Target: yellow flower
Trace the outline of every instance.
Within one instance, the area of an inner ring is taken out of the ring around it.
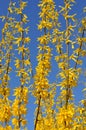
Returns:
[[[21,62],[18,58],[17,60],[16,58],[15,63],[16,68],[20,68],[20,64]]]
[[[12,130],[12,128],[9,124],[8,127],[7,125],[5,129],[8,130]]]
[[[23,28],[21,27],[19,27],[18,30],[19,33],[22,33],[23,32]]]
[[[20,104],[19,113],[22,115],[26,115],[27,111],[26,105],[22,104],[21,106]]]
[[[19,122],[18,119],[14,118],[12,119],[12,123],[14,126],[18,126]]]
[[[25,39],[24,37],[24,41],[25,43],[29,43],[30,42],[30,38],[28,37],[26,37]]]
[[[13,11],[11,7],[9,7],[8,10],[10,13],[13,13]]]
[[[82,21],[82,25],[86,27],[86,18],[83,18]]]
[[[18,14],[22,14],[22,10],[19,8],[15,8],[15,12]]]
[[[22,39],[20,36],[19,38],[15,38],[15,44],[19,44],[17,45],[19,46]]]
[[[21,125],[24,126],[28,123],[27,122],[24,118],[21,122]]]
[[[21,87],[17,87],[16,89],[15,87],[14,96],[19,97],[21,96],[22,88]]]
[[[26,23],[27,21],[28,23],[27,17],[28,19],[27,15],[23,14],[23,17],[22,22]]]
[[[23,9],[27,6],[27,2],[23,2],[23,0],[20,5],[20,8]]]

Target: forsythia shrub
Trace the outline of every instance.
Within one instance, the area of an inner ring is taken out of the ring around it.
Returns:
[[[9,6],[8,8],[8,12],[6,16],[0,16],[0,17],[4,22],[4,26],[2,29],[2,37],[0,43],[0,130],[28,130],[28,126],[29,122],[28,122],[27,118],[28,110],[28,104],[29,96],[32,96],[32,98],[35,98],[35,107],[34,126],[34,130],[86,130],[86,87],[82,90],[84,97],[84,99],[80,101],[78,105],[74,102],[74,97],[73,92],[74,88],[78,86],[79,78],[81,78],[80,74],[81,74],[84,64],[83,60],[86,55],[85,45],[86,41],[86,17],[83,16],[78,27],[77,25],[77,21],[76,17],[77,13],[76,14],[72,13],[72,7],[76,1],[74,0],[62,0],[63,4],[62,6],[56,5],[60,7],[60,9],[56,11],[56,6],[54,0],[39,0],[38,8],[40,8],[38,30],[41,36],[37,38],[38,43],[37,65],[35,68],[35,74],[33,74],[32,65],[35,63],[31,63],[30,56],[30,48],[29,44],[31,40],[28,34],[29,30],[28,23],[28,17],[26,13],[25,14],[25,9],[29,2],[22,0],[10,0]],[[57,79],[53,84],[49,79],[49,74],[52,73],[52,66],[53,56],[57,64]],[[11,87],[12,72],[15,77],[15,88]],[[86,13],[86,7],[82,10]],[[64,23],[60,20],[62,16]],[[74,35],[77,31],[77,36]],[[53,53],[54,49],[57,51]],[[12,90],[14,91],[12,97]]]

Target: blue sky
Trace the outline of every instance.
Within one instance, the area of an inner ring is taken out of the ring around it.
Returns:
[[[28,1],[28,6],[26,8],[25,12],[26,12],[28,16],[29,22],[28,24],[30,28],[29,35],[31,39],[30,45],[31,59],[32,64],[33,68],[33,73],[35,73],[35,67],[37,64],[36,58],[37,52],[37,44],[38,46],[37,37],[39,37],[41,34],[41,32],[37,30],[37,26],[39,18],[38,14],[40,10],[39,9],[37,5],[38,5],[39,0],[25,0]],[[77,16],[76,17],[80,20],[83,15],[82,16],[83,7],[86,6],[86,0],[76,0],[76,2],[74,6],[73,5],[73,9],[72,13],[77,13]],[[29,130],[33,130],[33,119],[35,106],[34,105],[34,100],[35,102],[34,98],[30,97],[29,102],[29,115],[28,113],[27,118],[29,122],[29,127],[28,125]],[[0,0],[0,16],[5,15],[7,14],[7,10],[8,6],[10,0]],[[52,72],[49,77],[50,81],[53,82],[56,80],[57,66],[56,62],[53,59],[52,62]],[[82,87],[82,86],[80,88],[80,85],[83,85],[81,83],[78,88],[75,88],[75,90],[74,94],[76,95],[75,97],[75,101],[78,102],[83,97],[81,93]],[[59,9],[58,6],[59,5],[61,5],[63,0],[54,0],[56,3],[56,8]],[[1,29],[3,28],[3,24],[1,20],[0,21],[0,40],[1,38]],[[11,83],[11,87],[14,88],[13,84],[15,84],[15,80],[14,79]],[[86,64],[82,67],[86,68]],[[62,22],[63,25],[64,28],[64,22]],[[84,76],[82,79],[83,80]],[[62,19],[60,20],[62,21]],[[56,53],[55,54],[56,56]],[[13,74],[12,75],[13,77]]]

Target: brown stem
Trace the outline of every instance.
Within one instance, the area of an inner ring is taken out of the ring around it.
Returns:
[[[67,77],[67,81],[66,94],[66,105],[65,103],[66,109],[67,109],[69,97],[68,92],[70,86],[69,85],[69,43],[65,43],[67,44],[66,47],[67,51],[66,49],[67,53],[67,67],[68,73],[66,79]],[[68,32],[67,37],[68,38],[69,38],[69,34],[70,36],[68,28],[69,24],[69,19],[67,17],[66,22],[66,28]],[[68,7],[65,12],[66,14],[66,11],[68,16]],[[66,5],[67,1],[65,0],[66,1],[64,1]]]
[[[19,112],[18,123],[18,127],[21,128],[21,118],[22,116]],[[24,50],[23,50],[21,58],[22,60],[22,69],[24,69]],[[24,40],[23,42],[24,36],[24,32],[22,30],[21,35],[22,39],[21,43],[23,47],[24,44]],[[22,23],[23,15],[24,14],[20,14],[20,20],[21,18],[20,23],[20,25],[23,26],[23,21]],[[22,97],[22,92],[23,86],[21,83],[21,95]],[[20,109],[20,105],[22,104],[22,101],[20,101],[19,103],[19,107]],[[21,74],[21,79],[23,79],[23,74]],[[22,0],[20,0],[20,3],[18,4],[21,4]]]
[[[35,123],[34,130],[36,130],[38,121],[40,121],[38,119],[40,111],[41,103],[41,94],[38,100],[38,106],[36,118]]]

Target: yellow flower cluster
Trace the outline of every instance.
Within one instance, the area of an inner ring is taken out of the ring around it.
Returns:
[[[86,16],[81,21],[79,31],[80,36],[75,38],[76,19],[75,18],[76,14],[71,14],[72,6],[76,0],[63,0],[63,6],[58,6],[61,8],[58,13],[55,9],[55,4],[53,0],[40,0],[38,5],[41,10],[39,14],[40,20],[38,26],[38,30],[40,30],[42,34],[37,40],[39,41],[37,59],[38,63],[36,67],[36,72],[34,76],[34,82],[31,86],[31,91],[29,90],[29,86],[30,80],[32,73],[32,69],[30,59],[30,54],[29,45],[30,39],[28,35],[29,27],[26,27],[28,22],[28,16],[24,13],[27,2],[21,0],[17,0],[14,2],[11,0],[8,8],[8,12],[7,16],[1,16],[3,22],[5,22],[4,27],[2,30],[2,38],[0,42],[0,130],[27,130],[26,125],[27,127],[27,121],[26,119],[28,99],[29,92],[32,92],[33,96],[35,97],[36,103],[35,115],[34,126],[34,130],[86,130],[86,88],[83,89],[85,99],[81,100],[79,106],[74,106],[74,102],[73,87],[77,87],[79,76],[81,72],[80,65],[83,63],[81,57],[86,56],[86,51],[84,48],[86,41],[85,33],[86,29]],[[58,69],[57,79],[56,83],[50,84],[48,77],[51,70],[51,65],[52,51],[50,42],[52,42],[55,46],[58,54],[54,53],[56,55],[55,59],[58,64]],[[10,92],[10,80],[11,78],[10,73],[14,68],[16,72],[17,81],[18,78],[18,86],[14,88],[14,95],[13,93],[14,98],[13,102],[9,100]],[[59,17],[61,20],[61,16],[64,20],[64,24],[59,23]],[[57,91],[57,87],[60,87],[60,94],[57,98],[58,93]],[[86,13],[86,6],[83,11]],[[14,56],[13,51],[15,54]],[[12,60],[13,57],[13,62]]]
[[[42,103],[43,101],[47,102],[46,105],[47,104],[51,101],[50,100],[53,101],[49,97],[49,92],[50,87],[49,82],[47,77],[51,69],[51,64],[50,62],[52,54],[51,53],[51,49],[49,45],[49,44],[51,37],[50,31],[53,27],[54,26],[53,22],[55,18],[58,14],[55,11],[55,6],[53,0],[42,0],[38,6],[40,7],[41,11],[39,14],[39,16],[41,19],[39,23],[38,28],[39,30],[43,30],[44,34],[38,38],[38,40],[40,43],[39,47],[38,45],[39,50],[38,57],[37,55],[38,64],[36,68],[36,73],[34,77],[35,82],[34,83],[35,86],[34,91],[33,93],[37,100],[38,108],[36,112],[39,113],[37,116],[36,114],[35,126],[35,130],[42,129],[42,127],[40,127],[40,122],[38,123],[37,121],[41,115],[40,115],[40,109],[41,109],[45,106],[48,108],[50,107],[45,105],[45,104],[46,103]],[[45,128],[45,126],[44,127],[45,129],[50,128],[48,127]],[[51,110],[53,105],[49,105],[51,106]],[[40,120],[41,122],[42,118],[42,116]],[[49,100],[49,102],[47,99],[49,98]],[[46,111],[46,115],[48,114]]]
[[[81,130],[85,130],[86,128],[86,89],[85,87],[82,91],[84,95],[84,99],[80,101],[79,107],[78,105],[76,112],[76,115],[75,120],[74,118],[76,125],[75,123],[75,128],[77,128],[79,130],[80,129]]]
[[[10,121],[12,116],[11,101],[9,100],[10,92],[9,83],[10,77],[9,75],[11,71],[12,70],[10,66],[12,54],[12,49],[14,37],[12,33],[10,32],[13,32],[14,34],[13,27],[13,19],[10,15],[10,12],[7,16],[3,16],[1,17],[3,21],[4,20],[5,21],[4,28],[2,30],[2,39],[0,43],[0,48],[2,51],[0,54],[0,66],[1,64],[0,69],[0,116],[1,114],[0,120],[0,124],[5,124],[1,126],[0,125],[0,129],[3,130],[12,130],[12,128],[9,124]],[[9,6],[10,8],[10,5]]]
[[[48,129],[52,130],[56,130],[57,129],[56,126],[56,122],[54,117],[56,113],[55,114],[55,110],[53,110],[54,102],[55,90],[56,90],[53,84],[52,86],[51,84],[50,89],[48,95],[48,99],[45,95],[45,97],[42,101],[41,99],[41,111],[42,109],[44,110],[40,112],[42,112],[42,114],[40,113],[38,117],[38,120],[36,128],[37,130],[41,129],[42,130]],[[43,114],[47,116],[45,116],[43,118]]]
[[[27,122],[24,118],[24,117],[27,113],[27,110],[26,105],[28,102],[28,88],[26,87],[21,88],[21,86],[16,88],[15,89],[14,96],[16,96],[16,98],[13,103],[12,106],[12,113],[14,116],[13,120],[12,118],[12,123],[15,127],[13,128],[19,128],[19,124],[20,122],[21,126],[25,126]]]
[[[49,30],[52,29],[52,28],[54,24],[52,21],[53,19],[53,22],[56,18],[57,19],[58,14],[55,10],[55,8],[53,0],[41,0],[39,5],[37,5],[41,8],[41,12],[39,14],[40,18],[42,19],[39,24],[38,27],[39,30],[43,30],[41,29],[45,28]]]
[[[16,16],[20,18],[18,22],[16,19],[14,23],[15,27],[14,29],[15,31],[15,38],[14,43],[16,46],[16,54],[14,55],[18,55],[16,59],[15,60],[15,64],[17,75],[19,78],[20,82],[20,86],[14,89],[14,94],[15,98],[13,103],[12,106],[12,114],[13,116],[12,123],[14,127],[14,129],[20,129],[22,128],[23,130],[27,122],[25,118],[26,113],[27,115],[27,110],[26,106],[28,102],[28,87],[30,79],[31,72],[31,68],[29,47],[28,45],[30,41],[30,39],[27,35],[28,31],[28,27],[25,28],[24,25],[28,22],[27,17],[27,16],[28,15],[24,14],[24,10],[27,4],[27,2],[25,2],[21,0],[22,1],[18,1],[19,3],[19,7],[15,6],[17,5],[15,4],[14,12],[16,13]]]
[[[57,104],[57,110],[58,108],[57,117],[59,119],[55,119],[57,120],[57,129],[60,130],[64,130],[62,129],[69,130],[73,130],[73,128],[74,128],[72,123],[74,123],[73,120],[75,111],[74,110],[74,105],[72,105],[71,101],[72,103],[73,99],[72,88],[77,86],[77,82],[79,77],[80,72],[81,72],[80,68],[77,68],[78,63],[79,65],[83,63],[81,62],[83,61],[79,60],[79,56],[85,55],[84,54],[85,52],[81,49],[82,43],[81,38],[80,41],[78,44],[77,43],[75,38],[75,42],[74,40],[73,42],[71,37],[73,37],[72,35],[75,28],[74,21],[75,23],[75,14],[71,15],[69,14],[72,6],[71,2],[75,2],[71,0],[71,1],[64,0],[64,6],[61,6],[60,14],[61,12],[65,20],[66,26],[65,24],[66,29],[61,31],[60,30],[60,25],[57,20],[57,24],[58,23],[56,27],[55,27],[53,31],[52,42],[56,44],[56,49],[58,53],[58,54],[55,58],[56,62],[57,60],[59,71],[60,69],[59,75],[58,73],[57,77],[60,77],[60,84],[59,82],[57,86],[60,86],[61,91]],[[77,44],[78,48],[75,48],[75,45]],[[82,40],[84,41],[84,37]],[[79,47],[78,45],[79,43]],[[70,50],[71,48],[71,52]]]
[[[47,96],[49,85],[47,77],[49,72],[50,72],[51,67],[50,63],[51,55],[51,49],[48,44],[49,44],[51,36],[49,30],[53,28],[53,24],[52,23],[54,14],[56,13],[55,10],[55,6],[53,0],[42,0],[38,6],[40,7],[41,11],[39,14],[39,15],[41,19],[39,23],[38,28],[39,30],[43,30],[44,31],[44,35],[40,36],[38,39],[38,40],[40,43],[39,47],[38,45],[39,51],[39,53],[37,57],[38,61],[38,66],[36,68],[36,73],[34,77],[35,81],[35,86],[36,90],[35,91],[35,97],[37,93],[37,95],[40,95],[44,97],[44,95],[46,95],[45,97]]]
[[[57,112],[57,124],[58,128],[57,126],[58,130],[63,129],[67,130],[66,129],[72,130],[73,126],[73,119],[72,121],[75,111],[74,110],[74,106],[71,104],[69,104],[67,110],[64,105],[61,109],[60,107],[58,114]],[[72,122],[72,123],[71,124],[71,122]]]
[[[0,130],[12,130],[12,127],[8,125],[7,126],[3,128],[4,127],[0,126]]]

